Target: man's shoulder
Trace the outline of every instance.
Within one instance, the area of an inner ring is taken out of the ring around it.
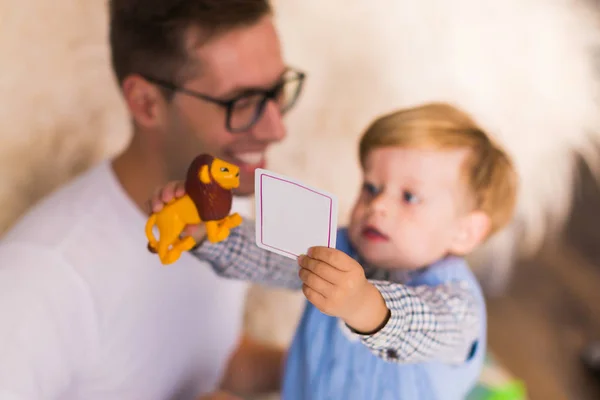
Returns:
[[[3,236],[1,240],[3,243],[18,242],[34,243],[39,242],[43,245],[51,245],[59,243],[64,237],[68,235],[75,226],[83,222],[90,210],[95,207],[100,200],[106,172],[106,166],[103,162],[81,173],[68,182],[54,190],[37,201],[22,215],[18,219]]]
[[[110,182],[106,176],[106,164],[100,163],[83,172],[69,182],[58,188],[34,204],[0,239],[0,273],[4,280],[26,291],[36,287],[38,291],[46,290],[56,292],[64,291],[76,296],[86,295],[86,285],[81,275],[81,268],[93,262],[94,258],[90,254],[102,241],[94,227],[102,215],[106,215],[105,209],[111,205],[106,204],[101,209],[102,197],[98,195]],[[105,217],[106,224],[110,224],[111,219]]]
[[[34,243],[21,242],[17,241],[4,241],[0,243],[0,278],[3,284],[8,284],[9,282],[13,285],[17,283],[25,285],[18,290],[21,291],[25,287],[31,288],[38,287],[56,287],[57,283],[63,283],[70,280],[71,284],[75,281],[79,279],[74,269],[64,260],[59,249]],[[68,276],[67,280],[63,279]]]

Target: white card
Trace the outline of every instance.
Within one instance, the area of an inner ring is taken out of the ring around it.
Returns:
[[[256,211],[256,243],[259,247],[290,258],[295,259],[301,254],[305,254],[310,247],[317,246],[325,246],[335,248],[336,244],[338,209],[337,197],[329,193],[309,186],[291,178],[263,169],[256,169],[255,177]]]

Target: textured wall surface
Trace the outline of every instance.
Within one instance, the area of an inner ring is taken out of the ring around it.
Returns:
[[[298,106],[288,117],[289,139],[271,151],[271,168],[337,194],[340,199],[340,223],[344,223],[358,187],[359,172],[356,161],[356,141],[362,130],[376,115],[400,107],[431,100],[449,100],[465,108],[512,153],[522,178],[518,217],[514,225],[496,238],[472,259],[482,276],[493,276],[499,285],[510,270],[513,255],[535,251],[551,226],[559,226],[569,209],[572,184],[573,153],[581,153],[595,161],[586,151],[598,135],[600,125],[592,51],[597,46],[600,32],[595,15],[584,8],[584,3],[564,0],[462,0],[450,2],[442,0],[383,0],[371,3],[359,1],[276,0],[277,17],[288,62],[308,72],[307,88]],[[39,0],[0,0],[0,232],[6,229],[34,201],[92,163],[119,151],[128,139],[128,120],[108,65],[106,14],[105,1],[58,0],[51,2]],[[301,307],[301,295],[255,288],[251,294],[247,324],[258,336],[283,343],[288,342]]]

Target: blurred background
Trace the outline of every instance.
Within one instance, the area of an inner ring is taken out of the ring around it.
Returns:
[[[370,3],[359,1],[277,0],[273,3],[288,63],[309,73],[300,103],[288,117],[289,138],[271,151],[269,168],[338,194],[340,201],[340,224],[344,223],[358,187],[357,140],[368,123],[380,113],[430,100],[450,101],[464,108],[511,153],[522,177],[518,211],[514,223],[471,258],[488,297],[490,354],[498,364],[492,370],[525,383],[530,399],[599,399],[600,385],[582,365],[580,355],[587,344],[600,337],[600,189],[596,180],[600,174],[598,141],[600,137],[599,70],[595,57],[600,46],[600,18],[596,2],[580,0],[455,0],[382,0]],[[105,0],[27,0],[0,0],[0,233],[10,227],[29,206],[61,184],[101,160],[117,153],[130,138],[127,116],[109,66]],[[254,287],[249,294],[247,327],[258,338],[288,344],[303,304],[300,294]]]

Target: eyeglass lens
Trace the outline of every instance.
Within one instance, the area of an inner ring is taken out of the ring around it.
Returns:
[[[252,94],[239,98],[231,107],[229,117],[229,123],[230,129],[237,131],[247,129],[257,121],[260,117],[268,100],[274,101],[282,114],[289,110],[293,105],[298,95],[301,83],[301,79],[295,78],[283,82],[274,89],[270,96],[263,93]]]

